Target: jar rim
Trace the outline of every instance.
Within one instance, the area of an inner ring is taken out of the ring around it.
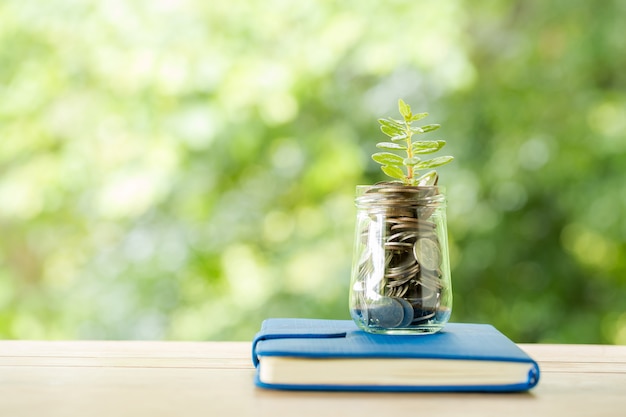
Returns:
[[[411,206],[445,206],[446,200],[445,187],[437,185],[419,186],[411,186],[400,183],[379,183],[372,185],[357,185],[355,202],[357,206],[374,206],[383,207],[391,205],[396,207],[400,205]]]
[[[416,190],[439,189],[445,189],[445,187],[440,185],[407,185],[400,182],[383,182],[385,183],[368,184],[364,184],[356,185],[356,189],[369,189],[392,188],[396,188],[406,190]]]
[[[424,192],[432,190],[437,194],[446,194],[446,187],[439,185],[418,185],[414,186],[401,183],[395,183],[392,182],[388,183],[380,183],[368,185],[356,185],[356,195],[358,196],[366,193],[372,191],[388,189],[392,192]]]

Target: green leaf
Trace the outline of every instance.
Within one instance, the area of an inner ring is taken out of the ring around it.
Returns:
[[[418,114],[414,114],[410,117],[409,122],[412,122],[420,120],[428,116],[430,114],[428,113],[416,113]]]
[[[376,145],[376,147],[383,149],[390,150],[406,150],[407,146],[400,144],[389,142],[381,142]]]
[[[408,136],[407,135],[403,133],[403,134],[392,136],[390,139],[394,142],[406,140]]]
[[[405,126],[403,122],[390,118],[380,118],[382,119],[378,119],[379,124],[383,125],[381,126],[386,126],[396,128],[403,130],[404,130]]]
[[[419,157],[415,157],[415,156],[410,158],[406,158],[403,160],[403,164],[406,166],[414,166],[418,164],[421,160]]]
[[[420,141],[412,143],[412,149],[413,153],[420,154],[426,154],[435,152],[441,149],[446,143],[446,142],[442,140],[436,141]]]
[[[401,129],[394,126],[386,125],[381,125],[381,131],[387,135],[387,136],[394,137],[404,135],[406,138],[406,134],[404,133],[404,129]]]
[[[387,152],[382,152],[380,153],[376,153],[372,155],[372,159],[378,163],[385,165],[403,165],[403,158],[395,154]]]
[[[433,131],[438,129],[442,126],[439,124],[428,124],[430,125],[425,125],[420,127],[421,131],[420,133],[425,133]]]
[[[414,181],[415,185],[422,186],[429,186],[436,185],[438,179],[438,175],[436,171],[432,170],[424,174],[418,178]]]
[[[396,166],[392,166],[386,165],[381,167],[382,171],[387,175],[393,178],[404,180],[405,180],[406,177],[403,171],[399,168]]]
[[[414,167],[419,170],[424,169],[428,169],[437,167],[446,164],[450,162],[454,159],[452,156],[440,156],[442,157],[437,157],[432,159],[421,162]]]
[[[410,120],[412,116],[411,107],[401,99],[399,99],[398,102],[398,106],[400,114],[404,117],[405,120]]]

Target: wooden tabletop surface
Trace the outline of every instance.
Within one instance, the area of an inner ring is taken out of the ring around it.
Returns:
[[[578,416],[593,417],[626,415],[626,346],[584,345],[549,345],[529,344],[519,345],[539,362],[542,374],[539,385],[527,393],[489,394],[420,393],[359,393],[297,392],[266,390],[256,387],[253,382],[254,371],[250,357],[250,342],[238,342],[13,341],[0,341],[0,417],[19,417],[182,416],[186,417],[277,416],[386,416],[401,415],[442,417],[449,416]]]

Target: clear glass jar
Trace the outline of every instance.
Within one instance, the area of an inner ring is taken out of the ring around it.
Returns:
[[[383,183],[371,186],[357,186],[356,204],[357,214],[349,304],[351,316],[360,328],[372,333],[397,334],[429,334],[441,330],[448,321],[452,310],[452,297],[447,236],[446,207],[445,192],[438,186],[408,186],[398,183]]]

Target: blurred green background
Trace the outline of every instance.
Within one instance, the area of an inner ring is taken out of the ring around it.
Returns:
[[[381,138],[376,118],[397,115],[396,101],[401,97],[417,111],[431,112],[426,122],[444,125],[432,138],[449,141],[443,152],[457,158],[438,172],[448,191],[448,222],[455,303],[452,320],[491,322],[517,342],[626,343],[626,14],[626,2],[620,1],[342,1],[62,0],[3,0],[0,4],[0,338],[69,339],[250,340],[264,318],[279,316],[349,319],[347,303],[355,215],[354,186],[385,179],[370,157]]]

